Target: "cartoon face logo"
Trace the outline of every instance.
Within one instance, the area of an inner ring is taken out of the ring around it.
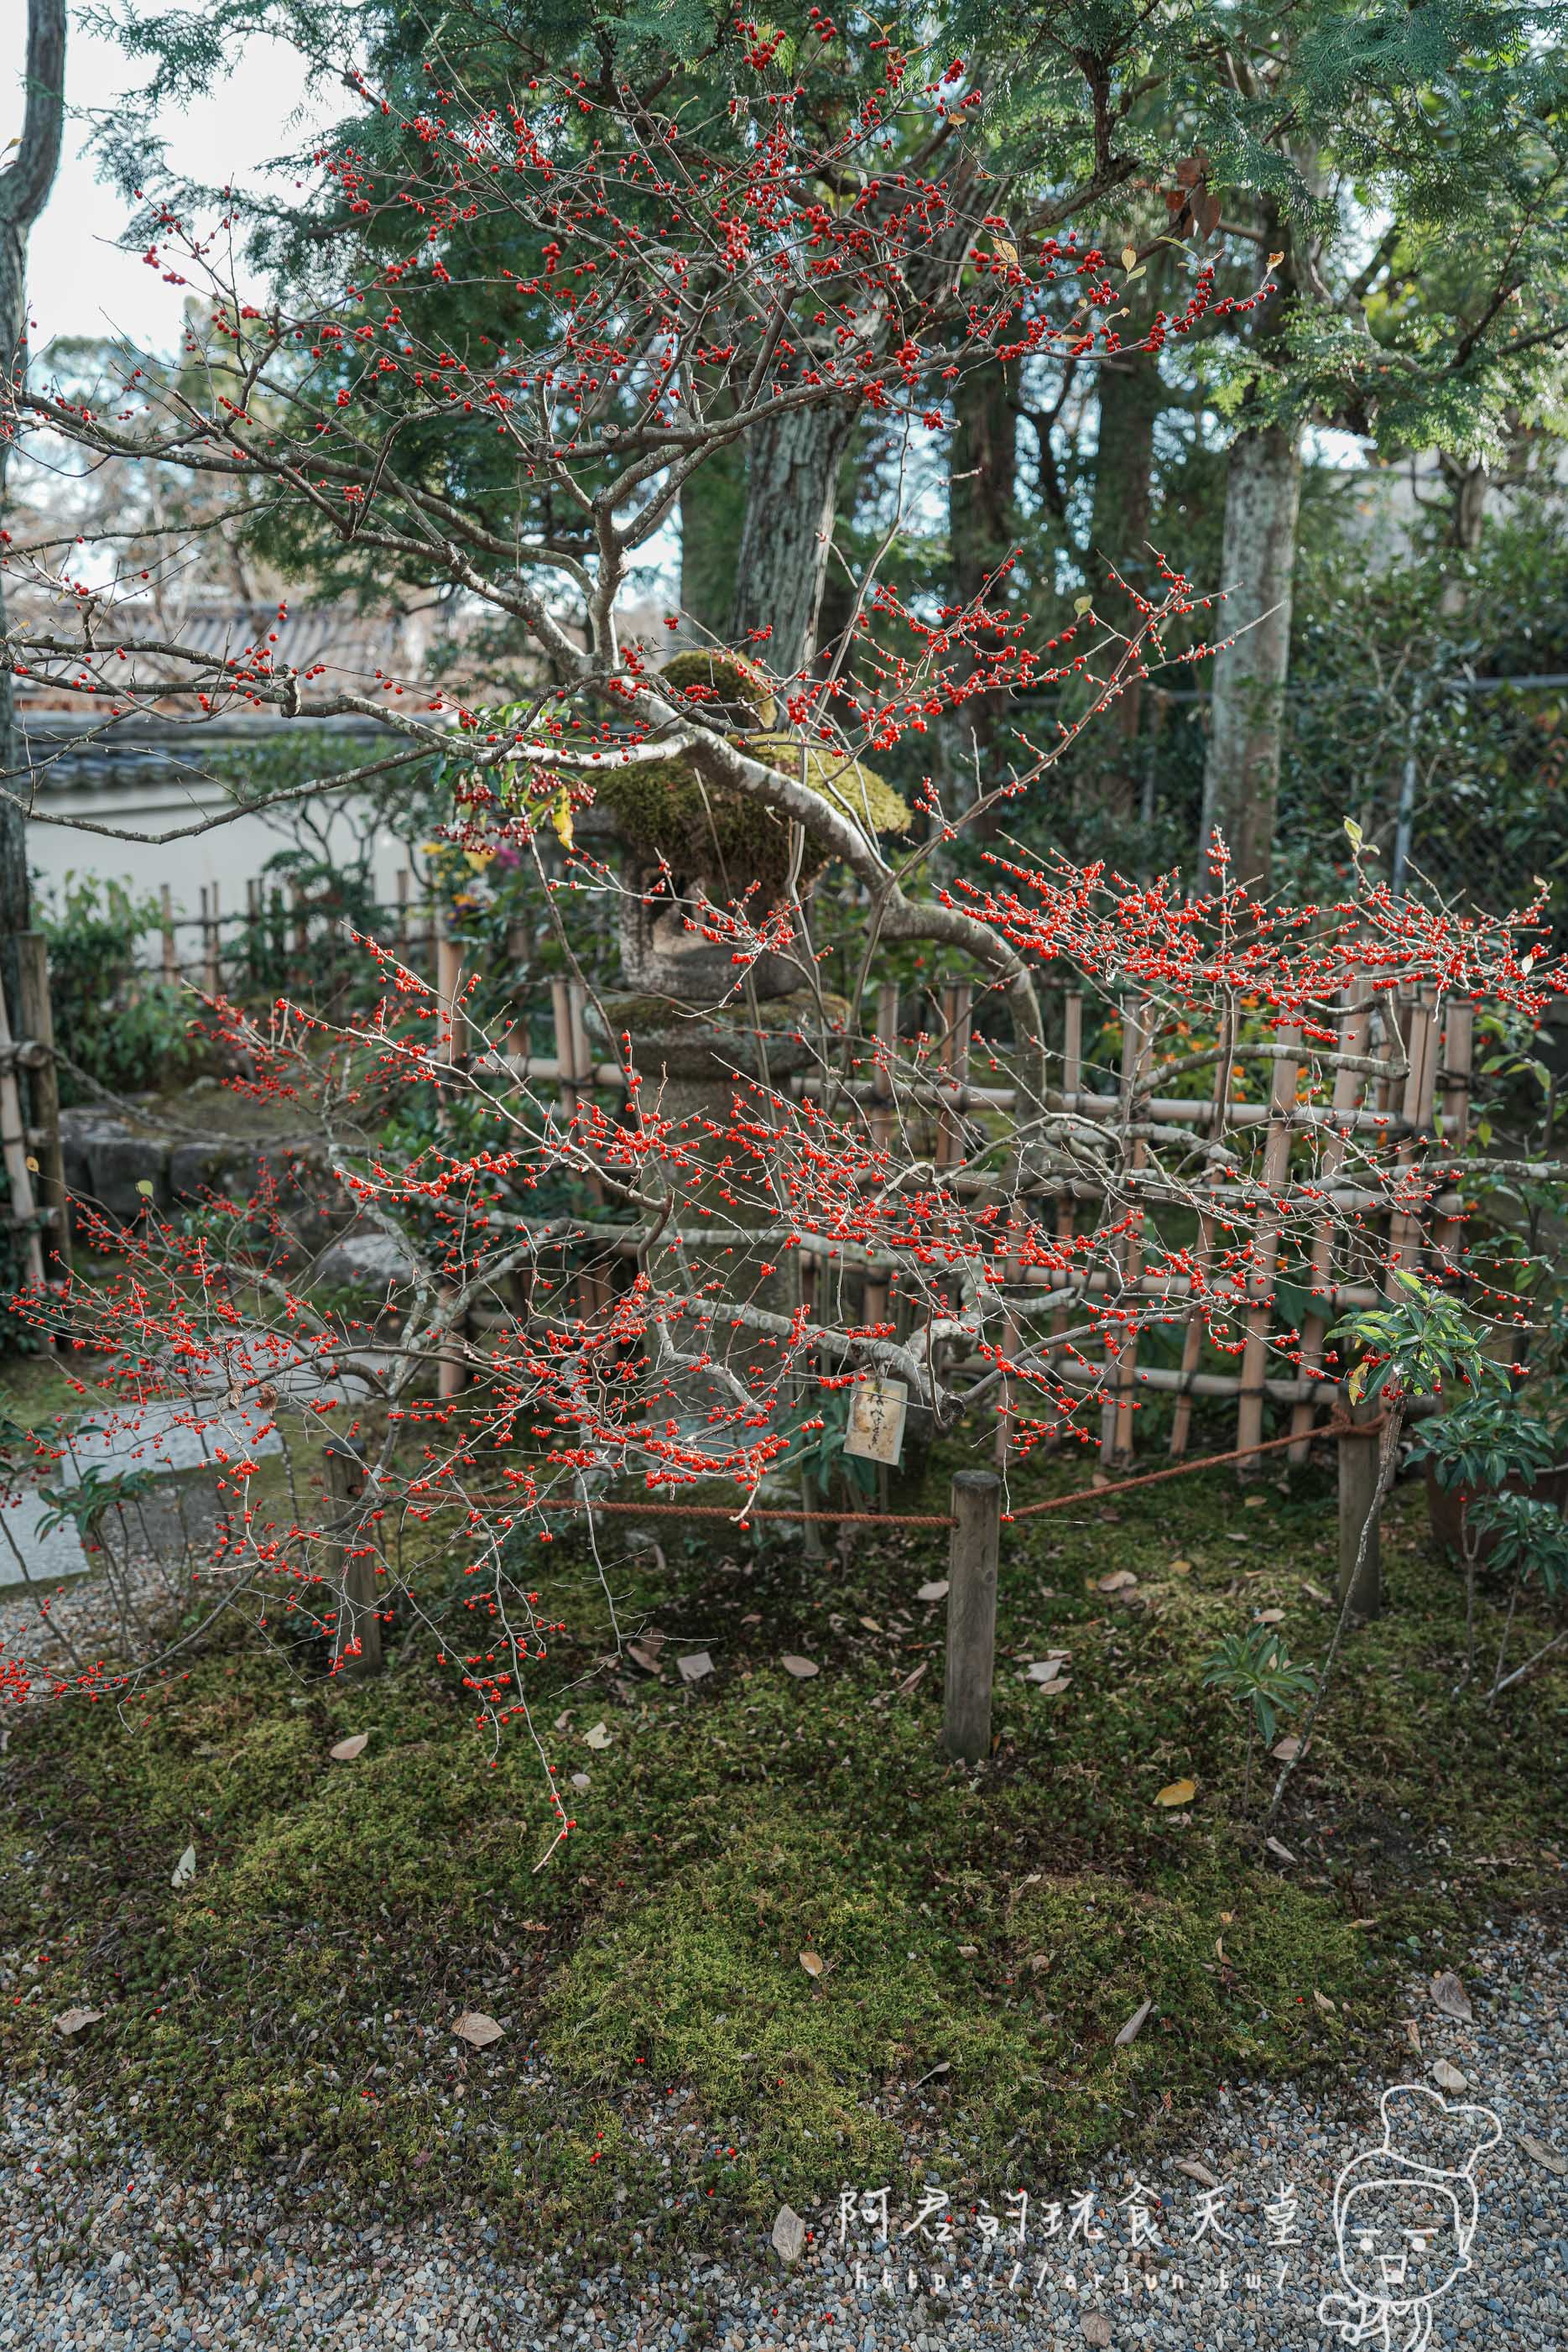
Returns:
[[[1419,2352],[1430,2340],[1433,2306],[1468,2267],[1479,2210],[1473,2169],[1479,2158],[1500,2138],[1500,2126],[1491,2111],[1474,2105],[1454,2106],[1423,2084],[1400,2084],[1385,2091],[1379,2103],[1384,2129],[1378,2145],[1359,2152],[1343,2167],[1335,2188],[1334,2214],[1339,2269],[1349,2294],[1330,2295],[1319,2305],[1319,2319],[1348,2345],[1381,2344],[1403,2352]]]
[[[1409,2180],[1366,2178],[1348,2189],[1340,2210],[1341,2272],[1349,2286],[1368,2300],[1407,2301],[1443,2294],[1469,2264],[1467,2248],[1474,2222],[1474,2198],[1469,2218],[1454,2188]]]

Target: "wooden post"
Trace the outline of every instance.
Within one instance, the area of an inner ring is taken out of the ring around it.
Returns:
[[[443,933],[436,941],[436,985],[441,1022],[446,1034],[446,1059],[453,1067],[460,1065],[464,1058],[461,1033],[466,1034],[462,1013],[461,944]]]
[[[1439,1151],[1438,1167],[1448,1154],[1462,1157],[1469,1140],[1470,1092],[1474,1038],[1474,1007],[1470,1003],[1450,999],[1446,1006],[1440,1079],[1445,1150]],[[1448,1217],[1438,1220],[1434,1232],[1434,1246],[1443,1271],[1452,1274],[1458,1270],[1458,1248],[1465,1228],[1459,1217]]]
[[[967,1079],[972,1024],[972,990],[967,982],[943,989],[943,1035],[938,1048],[937,1066],[943,1076],[961,1087]],[[964,1157],[961,1113],[945,1105],[938,1108],[935,1159],[937,1167],[956,1166]]]
[[[174,924],[171,886],[164,882],[160,888],[162,954],[162,977],[172,984],[178,977]]]
[[[1396,1157],[1401,1167],[1412,1165],[1421,1154],[1431,1118],[1437,1075],[1438,1033],[1437,1013],[1431,1003],[1417,1000],[1409,1005],[1406,1033],[1408,1066],[1401,1111],[1411,1130],[1400,1142]],[[1396,1274],[1419,1270],[1423,1236],[1420,1219],[1396,1213],[1390,1217],[1385,1287],[1388,1297],[1397,1297]]]
[[[19,1025],[25,1036],[46,1051],[32,1071],[32,1093],[36,1136],[30,1137],[39,1163],[38,1193],[41,1204],[52,1213],[52,1241],[46,1255],[53,1258],[59,1275],[68,1276],[71,1265],[70,1231],[59,1122],[59,1092],[48,975],[47,946],[44,934],[27,929],[16,935],[19,967]]]
[[[950,1493],[954,1526],[951,1537],[944,1712],[943,1745],[949,1757],[975,1764],[989,1757],[999,1541],[1001,1481],[993,1472],[964,1471],[955,1475]]]
[[[1109,1464],[1126,1463],[1134,1454],[1133,1399],[1136,1385],[1137,1339],[1135,1320],[1131,1328],[1123,1328],[1114,1372],[1109,1378],[1102,1414],[1102,1456]],[[1156,1017],[1149,1005],[1123,1001],[1123,1051],[1119,1089],[1121,1119],[1124,1131],[1137,1122],[1140,1097],[1146,1090]],[[1120,1246],[1124,1293],[1134,1302],[1129,1312],[1135,1318],[1137,1287],[1143,1265],[1142,1213],[1134,1194],[1128,1231]],[[1142,1170],[1147,1160],[1146,1143],[1141,1139],[1124,1139],[1124,1149],[1128,1173]]]
[[[383,1662],[374,1549],[361,1525],[356,1525],[353,1507],[364,1491],[365,1471],[358,1454],[340,1441],[329,1441],[326,1454],[326,1497],[329,1508],[328,1579],[338,1593],[335,1661],[344,1673],[362,1676],[382,1673]]]
[[[1379,1448],[1376,1431],[1342,1433],[1338,1441],[1338,1538],[1339,1558],[1338,1592],[1342,1604],[1353,1584],[1352,1612],[1363,1619],[1375,1618],[1381,1612],[1380,1526],[1374,1526],[1361,1577],[1356,1580],[1355,1569],[1363,1531],[1376,1493],[1380,1474]],[[1380,1416],[1375,1402],[1367,1402],[1354,1410],[1357,1420]],[[1349,1410],[1342,1389],[1341,1404]]]

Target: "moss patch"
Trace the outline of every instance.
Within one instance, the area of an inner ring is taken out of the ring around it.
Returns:
[[[419,1638],[396,1636],[386,1678],[355,1691],[246,1643],[204,1654],[133,1710],[66,1706],[15,1726],[0,1853],[10,1923],[0,2024],[10,2071],[70,2075],[194,2171],[230,2161],[328,2177],[346,2198],[477,2203],[523,2240],[566,2230],[623,2244],[633,2228],[686,2238],[875,2176],[907,2187],[923,2170],[984,2192],[1076,2176],[1109,2143],[1137,2148],[1171,2131],[1219,2081],[1381,2055],[1405,1969],[1442,1966],[1479,1916],[1557,1899],[1568,1663],[1559,1658],[1494,1711],[1449,1696],[1463,1641],[1462,1591],[1427,1549],[1418,1494],[1400,1494],[1385,1547],[1388,1614],[1355,1636],[1281,1832],[1296,1862],[1270,1859],[1241,1806],[1244,1742],[1233,1712],[1198,1679],[1218,1636],[1278,1607],[1294,1655],[1322,1654],[1333,1573],[1332,1489],[1315,1471],[1243,1494],[1222,1473],[1011,1527],[1004,1545],[994,1760],[977,1776],[949,1767],[939,1750],[941,1609],[915,1599],[940,1552],[896,1533],[822,1567],[789,1544],[727,1553],[661,1521],[665,1566],[625,1543],[611,1564],[623,1627],[656,1622],[678,1649],[708,1647],[716,1672],[692,1687],[605,1668],[606,1629],[591,1564],[551,1547],[569,1633],[540,1669],[536,1720],[561,1778],[586,1770],[574,1836],[537,1873],[552,1829],[537,1754],[522,1739],[493,1758]],[[1046,1698],[1023,1668],[1051,1645],[1073,1652],[1071,1688]],[[450,2031],[465,2007],[500,2018],[506,2040],[470,2054]],[[78,1999],[107,2012],[79,2041],[61,2042],[48,2020]],[[1192,1806],[1166,1812],[1155,1793],[1184,1774],[1198,1784]],[[795,1683],[778,1665],[783,1651],[808,1651],[822,1672]],[[923,1501],[938,1504],[958,1450],[937,1457]],[[1138,1577],[1133,1605],[1099,1589],[1116,1567]],[[1077,1463],[1037,1473],[1032,1492],[1082,1480]],[[353,1764],[328,1755],[348,1731],[371,1735]],[[1145,2000],[1154,2011],[1129,2048],[1115,2036]],[[199,1859],[190,1887],[169,1884],[187,1842]]]

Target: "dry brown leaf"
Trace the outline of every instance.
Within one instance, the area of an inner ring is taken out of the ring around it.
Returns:
[[[949,1590],[949,1579],[938,1579],[925,1583],[918,1590],[916,1598],[923,1602],[934,1602],[946,1597]]]
[[[1040,1695],[1051,1696],[1061,1695],[1071,1687],[1070,1678],[1060,1675],[1041,1683],[1038,1685]]]
[[[746,1625],[757,1625],[761,1623],[762,1620],[761,1612],[750,1612],[743,1614],[740,1622]]]
[[[1518,2136],[1520,2144],[1531,2159],[1560,2177],[1568,2172],[1568,2159],[1547,2147],[1532,2134],[1521,2133]]]
[[[1082,2326],[1083,2336],[1088,2343],[1098,2347],[1106,2347],[1112,2345],[1113,2338],[1113,2324],[1103,2313],[1089,2312],[1083,2315]]]
[[[570,1775],[570,1786],[580,1791],[588,1790],[591,1785],[591,1776],[585,1772],[578,1771]]]
[[[881,1635],[883,1629],[877,1621],[868,1616],[862,1615],[857,1618],[857,1622],[863,1629]]]
[[[1293,1853],[1270,1834],[1265,1841],[1267,1850],[1271,1853],[1280,1860],[1290,1864],[1294,1864],[1297,1859]]]
[[[1278,1624],[1284,1622],[1285,1612],[1282,1609],[1274,1608],[1257,1612],[1253,1621],[1256,1624],[1264,1626]]]
[[[1444,1970],[1434,1976],[1431,1988],[1434,2005],[1446,2016],[1467,2022],[1473,2021],[1473,2008],[1460,1980],[1452,1970]]]
[[[896,1687],[896,1696],[909,1696],[928,1671],[929,1660],[924,1661],[901,1681]]]
[[[1315,2005],[1321,2012],[1332,2018],[1337,2018],[1338,2012],[1335,2003],[1318,1990],[1314,1988],[1312,1998]]]
[[[1191,1802],[1197,1792],[1196,1782],[1190,1779],[1184,1778],[1168,1784],[1156,1793],[1154,1801],[1160,1806],[1168,1808],[1186,1805]]]
[[[455,2021],[452,2030],[455,2035],[467,2042],[472,2048],[480,2049],[489,2046],[503,2037],[506,2028],[486,2012],[465,2010]]]
[[[979,1948],[976,1945],[971,1943],[960,1944],[956,1948],[958,1956],[967,1958],[973,1958],[978,1957]]]
[[[814,1979],[820,1978],[824,1972],[824,1963],[821,1956],[813,1950],[806,1949],[799,1953],[800,1965]]]
[[[1220,2185],[1217,2177],[1200,2161],[1195,2158],[1175,2159],[1175,2168],[1209,2189],[1218,2189]]]
[[[787,2204],[779,2209],[771,2232],[771,2243],[786,2265],[793,2264],[799,2258],[805,2244],[806,2225],[802,2218]]]
[[[1153,2006],[1152,1999],[1145,1999],[1124,2024],[1114,2038],[1114,2047],[1123,2048],[1130,2045],[1138,2036],[1152,2011]]]
[[[1282,1762],[1295,1761],[1301,1752],[1301,1742],[1296,1735],[1287,1734],[1275,1744],[1270,1752],[1273,1758]]]
[[[787,1673],[798,1679],[810,1678],[819,1675],[821,1668],[817,1663],[806,1657],[786,1653],[779,1661]]]
[[[1137,1585],[1138,1579],[1132,1571],[1119,1569],[1097,1580],[1097,1589],[1107,1593],[1132,1589]]]
[[[1321,1588],[1306,1580],[1302,1580],[1301,1590],[1322,1607],[1333,1607],[1336,1605],[1332,1596]]]
[[[363,1752],[369,1742],[369,1734],[359,1734],[348,1737],[335,1744],[329,1751],[332,1760],[351,1761]]]
[[[607,1749],[611,1743],[612,1736],[606,1725],[600,1720],[584,1734],[584,1743],[596,1751]]]
[[[1185,1558],[1178,1558],[1169,1562],[1168,1573],[1178,1575],[1186,1575],[1191,1573],[1192,1562]]]
[[[664,1636],[649,1636],[628,1644],[626,1654],[645,1673],[657,1676],[660,1671],[658,1662],[659,1651],[663,1645]]]
[[[1257,1508],[1265,1507],[1269,1499],[1266,1496],[1259,1495],[1251,1495],[1245,1498],[1244,1507],[1248,1508]]]
[[[93,2008],[83,2006],[72,2006],[59,2012],[52,2021],[56,2032],[68,2038],[75,2035],[92,2024],[100,2021],[104,2013]]]
[[[693,1683],[705,1677],[713,1672],[713,1664],[710,1654],[705,1650],[676,1658],[676,1664],[681,1679],[687,1683]]]
[[[1443,2059],[1438,2059],[1434,2062],[1430,2070],[1433,2079],[1442,2090],[1458,2092],[1469,2088],[1468,2078],[1458,2068]]]
[[[1403,2021],[1406,2041],[1412,2050],[1418,2054],[1422,2051],[1422,2046],[1418,2024],[1415,2019],[1407,2018]]]

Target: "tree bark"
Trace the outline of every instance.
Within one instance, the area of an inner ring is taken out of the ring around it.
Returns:
[[[734,444],[717,450],[685,481],[680,493],[681,560],[680,603],[683,617],[700,631],[722,639],[727,628],[735,601],[737,548],[744,520],[746,494],[744,450]]]
[[[1239,432],[1229,450],[1221,570],[1229,598],[1224,611],[1225,647],[1215,658],[1198,861],[1204,872],[1211,833],[1218,827],[1230,853],[1233,876],[1264,890],[1270,881],[1288,662],[1301,476],[1299,433],[1294,425],[1269,425]]]
[[[1099,377],[1099,424],[1088,569],[1092,589],[1102,610],[1119,628],[1129,629],[1132,618],[1124,593],[1114,585],[1113,572],[1142,589],[1149,569],[1147,541],[1151,520],[1155,422],[1168,396],[1153,360],[1136,354],[1124,362],[1103,365]],[[1128,685],[1103,720],[1103,767],[1097,780],[1105,806],[1119,816],[1131,816],[1137,809],[1140,787],[1135,748],[1142,719],[1142,687],[1135,681]]]
[[[964,373],[954,392],[955,428],[951,446],[948,496],[950,604],[961,611],[980,603],[994,607],[1002,593],[985,585],[1016,548],[1018,531],[1016,492],[1018,458],[1017,362],[992,362]],[[978,695],[961,706],[957,717],[960,768],[973,773],[977,757],[980,791],[1003,780],[1000,772],[993,772],[992,751],[1005,698],[994,693]],[[997,811],[978,822],[982,834],[995,834]]]
[[[26,363],[26,256],[28,234],[47,199],[58,165],[63,131],[63,97],[67,16],[65,0],[29,0],[25,122],[13,163],[0,176],[0,366],[5,370],[5,396],[0,414],[0,516],[5,512],[5,488],[16,415],[16,397]],[[0,659],[0,944],[6,991],[14,996],[18,984],[14,941],[16,934],[28,928],[29,900],[25,815],[15,799],[19,783],[11,662]],[[3,582],[0,578],[0,638],[6,625]]]
[[[856,415],[849,401],[789,409],[752,429],[746,447],[746,508],[737,555],[730,635],[737,642],[764,628],[771,634],[753,649],[777,677],[788,679],[806,667],[814,651],[836,511],[839,467],[855,430]]]

